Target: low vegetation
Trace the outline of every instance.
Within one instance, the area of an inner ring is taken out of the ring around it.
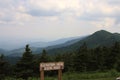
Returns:
[[[119,74],[116,70],[112,70],[108,72],[96,72],[82,73],[68,72],[63,74],[62,79],[63,80],[115,80],[117,76],[118,77],[120,74],[120,72]],[[57,74],[56,76],[50,77],[46,76],[45,79],[46,80],[57,80]],[[21,78],[18,79],[7,77],[6,76],[5,80],[25,80]],[[40,80],[39,76],[38,78],[34,77],[33,77],[29,77],[28,80]]]

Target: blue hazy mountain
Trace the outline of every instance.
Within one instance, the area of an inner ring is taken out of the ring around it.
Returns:
[[[7,52],[7,51],[3,49],[0,48],[0,54],[5,54],[6,56]]]
[[[105,46],[109,47],[113,45],[116,42],[120,42],[120,34],[118,33],[112,33],[104,30],[100,30],[100,31],[95,32],[92,34],[88,36],[82,37],[78,37],[66,38],[50,42],[44,42],[44,44],[40,42],[31,43],[30,45],[33,53],[36,54],[42,53],[40,52],[44,49],[45,49],[51,54],[58,53],[62,52],[62,53],[74,51],[77,49],[85,42],[89,48],[94,48],[100,46]],[[24,51],[24,47],[22,48],[20,48],[12,50],[8,52],[9,54],[9,56],[22,56],[22,55]]]
[[[81,39],[85,37],[71,37],[69,38],[65,38],[53,41],[49,42],[39,42],[31,43],[29,44],[31,49],[34,54],[37,54],[41,53],[42,50],[45,49],[49,50],[50,49],[61,47],[70,45],[80,40]],[[22,56],[22,55],[24,51],[24,47],[20,48],[9,51],[9,54],[7,55],[12,56]]]
[[[72,37],[68,38],[64,38],[53,41],[45,42],[38,42],[30,43],[30,46],[33,47],[39,47],[44,48],[45,47],[57,45],[62,44],[68,41],[79,38],[80,37]]]

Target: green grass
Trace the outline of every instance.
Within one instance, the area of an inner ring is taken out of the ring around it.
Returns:
[[[107,72],[93,72],[89,73],[91,72],[87,73],[76,73],[75,72],[73,73],[68,72],[70,73],[64,73],[62,77],[62,80],[115,80],[116,78],[116,77],[120,76],[120,73],[119,73],[114,70]],[[53,77],[46,77],[45,75],[45,80],[57,80],[57,76]],[[4,80],[24,80],[22,79],[17,79],[8,77]],[[40,80],[40,78],[30,78],[27,80]]]

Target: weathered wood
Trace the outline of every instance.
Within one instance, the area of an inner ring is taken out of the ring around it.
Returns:
[[[116,80],[120,80],[120,77],[117,77]]]
[[[42,70],[40,72],[40,80],[44,80],[44,68],[42,68]]]
[[[40,80],[44,80],[44,71],[57,70],[58,70],[58,80],[62,80],[62,69],[64,69],[64,62],[56,62],[52,63],[54,62],[50,62],[48,63],[40,63]]]
[[[61,65],[63,70],[64,66],[64,62],[51,62],[47,63],[41,63],[40,66],[40,71],[43,67],[45,71],[55,70],[59,70],[61,67]]]
[[[58,71],[58,80],[62,80],[62,65],[61,67]]]

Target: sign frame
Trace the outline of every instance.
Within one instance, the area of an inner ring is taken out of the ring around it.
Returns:
[[[58,70],[58,80],[62,80],[62,71],[64,68],[64,62],[50,62],[46,63],[42,62],[41,64],[40,62],[40,80],[44,80],[44,71]]]
[[[44,70],[45,71],[55,70],[64,69],[64,62],[51,62],[47,63],[40,63],[40,72],[43,68]]]

